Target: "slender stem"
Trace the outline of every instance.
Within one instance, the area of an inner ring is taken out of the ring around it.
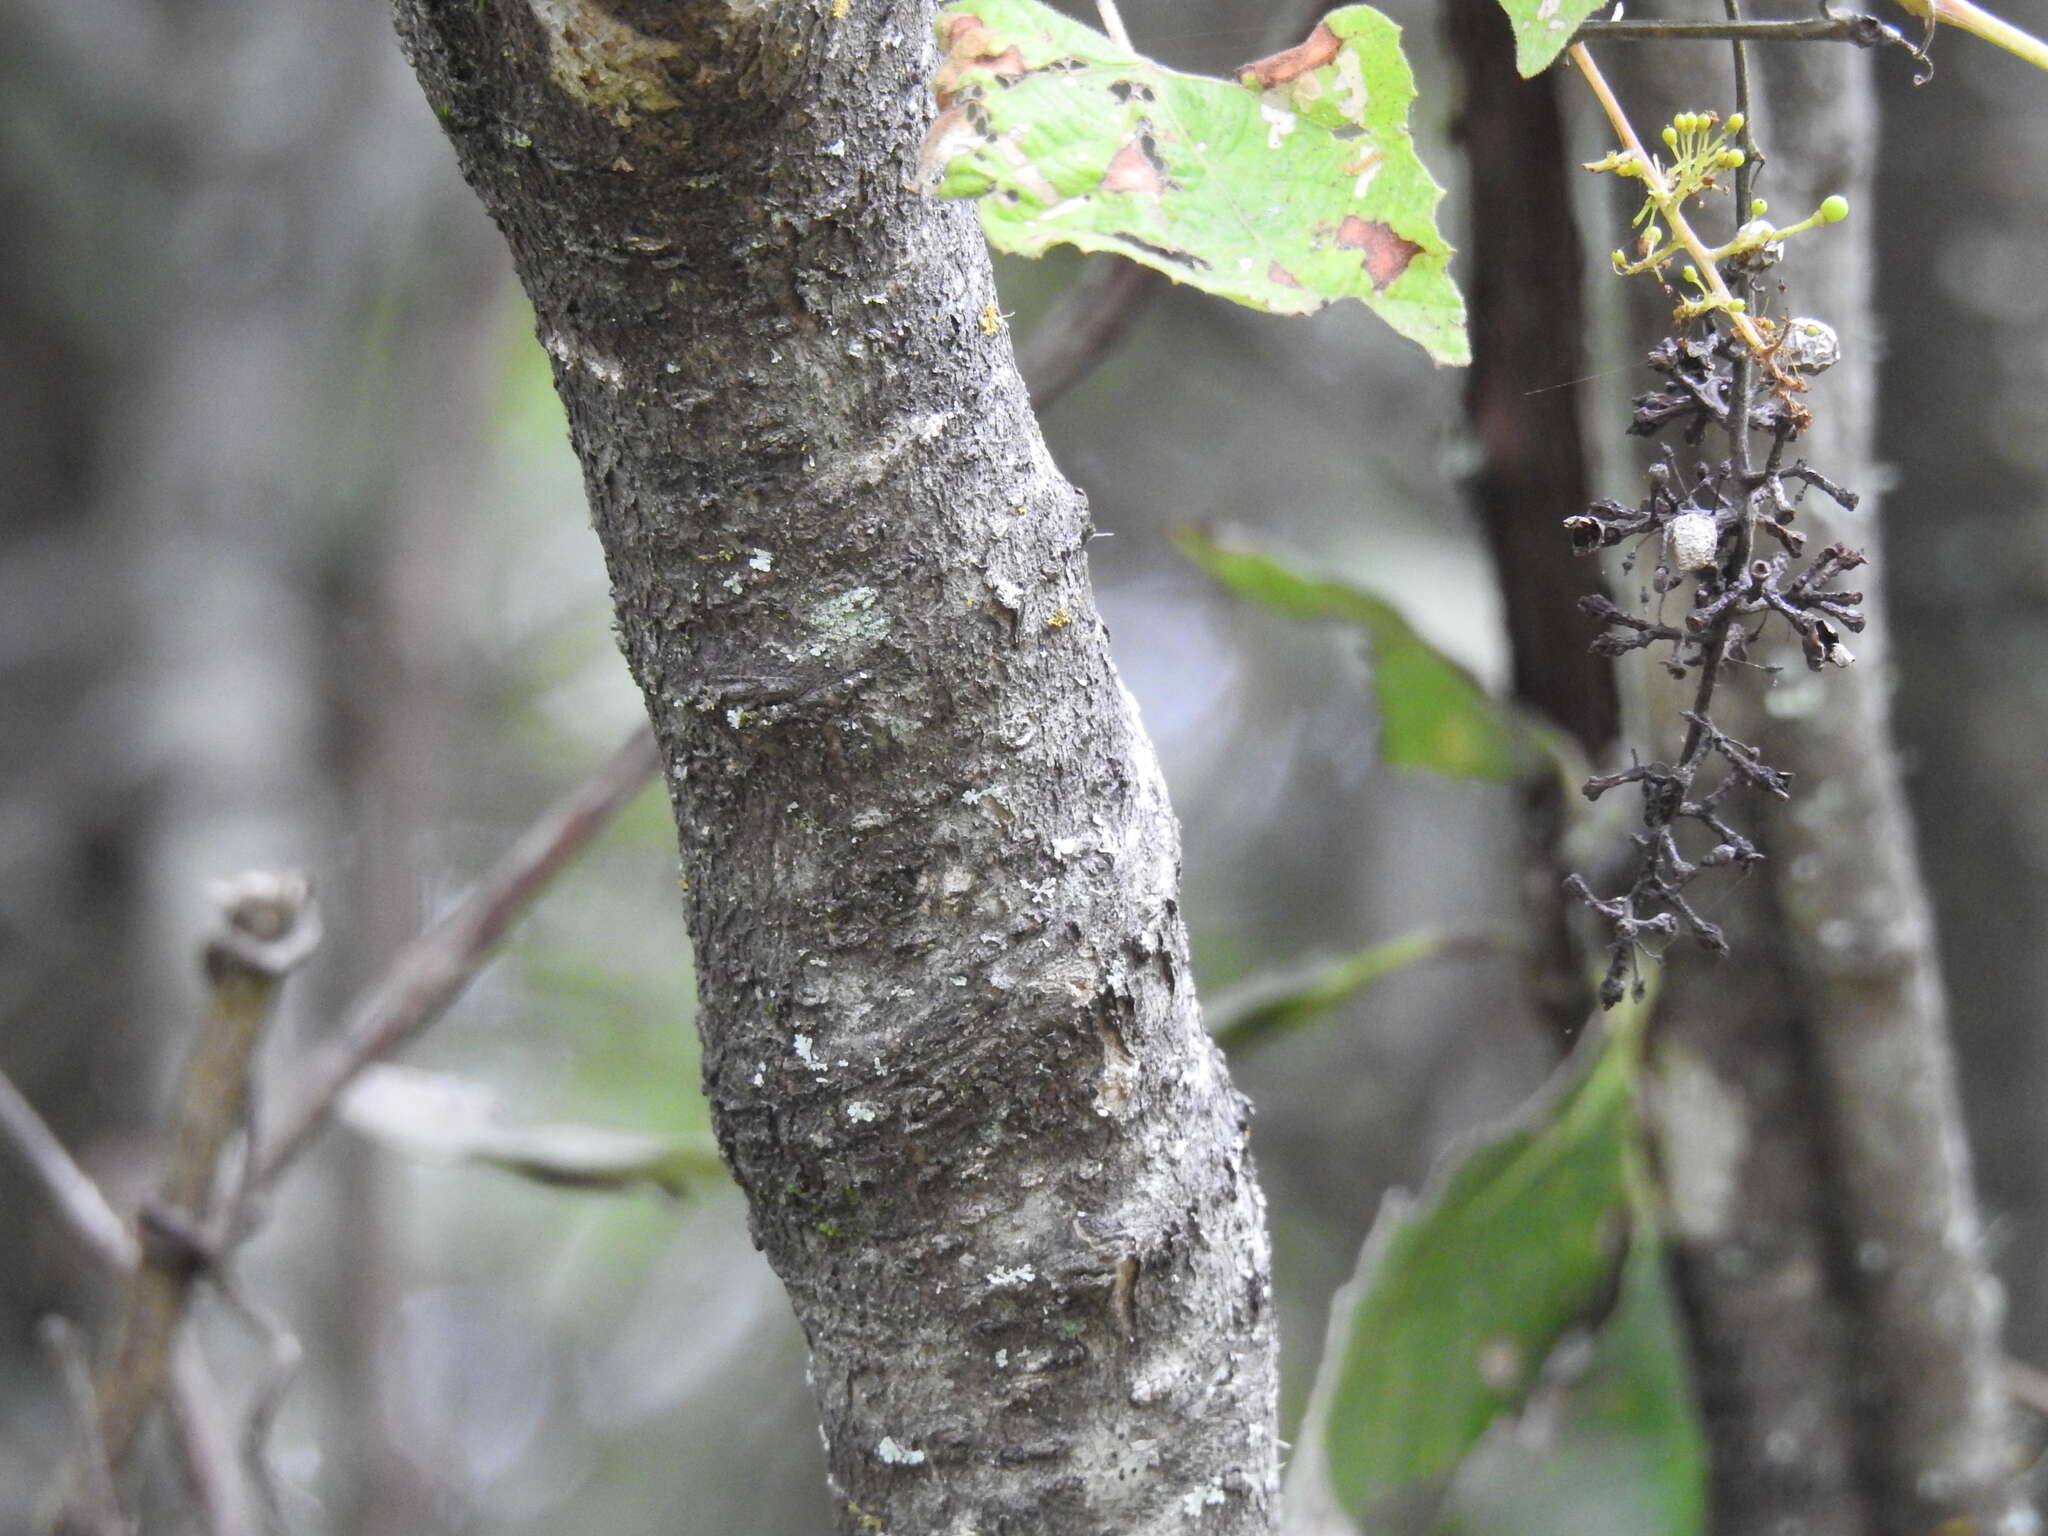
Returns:
[[[1131,53],[1136,53],[1115,0],[1096,0],[1099,17],[1102,22],[1105,34],[1118,46]]]
[[[96,1382],[102,1438],[109,1464],[119,1470],[163,1390],[194,1281],[207,1261],[205,1229],[221,1153],[243,1123],[256,1050],[275,1009],[284,979],[317,948],[321,931],[309,883],[303,875],[253,872],[219,887],[219,922],[202,952],[211,996],[209,1010],[185,1070],[163,1178],[147,1214],[141,1261],[128,1280],[107,1360]]]
[[[1746,569],[1755,552],[1756,523],[1751,501],[1755,493],[1750,438],[1750,409],[1755,386],[1755,357],[1747,352],[1737,358],[1732,374],[1729,425],[1732,462],[1744,503],[1735,573]],[[1764,162],[1755,142],[1750,74],[1746,46],[1738,39],[1731,44],[1736,110],[1743,123],[1737,139],[1744,156],[1734,178],[1737,227],[1749,219],[1756,177]],[[1730,22],[1742,21],[1740,0],[1723,0]],[[1746,278],[1746,300],[1755,298],[1755,282]]]
[[[1124,334],[1131,320],[1169,285],[1165,275],[1110,252],[1091,259],[1087,270],[1062,295],[1016,350],[1018,368],[1025,380],[1034,409],[1041,413],[1088,375]]]
[[[455,909],[402,948],[381,978],[354,1002],[338,1038],[302,1072],[303,1086],[256,1158],[250,1190],[258,1193],[272,1186],[326,1124],[343,1092],[369,1064],[389,1054],[439,1017],[479,971],[506,930],[556,874],[654,775],[660,763],[652,732],[642,725],[603,765],[546,810],[515,842]]]
[[[0,1072],[0,1138],[13,1144],[27,1167],[35,1175],[54,1211],[78,1240],[110,1268],[118,1272],[133,1268],[140,1252],[132,1234],[89,1175],[74,1160],[37,1112],[6,1075]]]
[[[67,1502],[51,1527],[57,1536],[120,1536],[126,1529],[115,1486],[113,1465],[100,1431],[102,1415],[84,1345],[75,1328],[65,1319],[53,1315],[40,1324],[41,1339],[57,1365],[78,1439]]]
[[[1730,324],[1753,353],[1762,353],[1768,345],[1746,315],[1732,308],[1735,299],[1720,274],[1714,253],[1693,232],[1653,159],[1643,147],[1620,104],[1583,43],[1573,43],[1570,55],[1601,105],[1624,149],[1640,168],[1642,181],[1662,217],[1694,258],[1701,281],[1716,300],[1725,305]]]
[[[1722,574],[1725,581],[1741,581],[1754,551],[1749,421],[1755,374],[1754,355],[1746,350],[1735,358],[1728,405],[1727,426],[1738,493],[1742,498],[1742,518],[1737,543]],[[1708,728],[1712,700],[1732,626],[1737,622],[1736,607],[1731,604],[1716,620],[1709,633],[1680,763],[1681,772],[1696,768],[1704,759],[1710,743]],[[1743,119],[1741,138],[1746,157],[1736,173],[1737,223],[1748,216],[1755,155],[1750,118],[1749,77],[1745,45],[1739,38],[1732,41],[1737,112]],[[1724,0],[1730,23],[1741,23],[1739,0]],[[1717,267],[1713,274],[1717,282],[1721,280]]]
[[[1736,224],[1740,225],[1749,219],[1755,177],[1762,164],[1761,156],[1755,141],[1751,104],[1751,90],[1747,50],[1739,38],[1732,42],[1732,54],[1735,91],[1735,111],[1742,117],[1742,127],[1737,137],[1739,146],[1744,152],[1743,163],[1736,169],[1735,186]],[[1731,23],[1741,24],[1740,0],[1725,0],[1725,8]]]
[[[206,1536],[260,1536],[237,1460],[235,1431],[196,1339],[188,1329],[174,1344],[169,1408],[173,1438],[197,1519]]]
[[[1697,768],[1704,759],[1709,740],[1707,729],[1712,699],[1718,683],[1718,674],[1725,651],[1731,616],[1724,614],[1709,633],[1704,650],[1684,744],[1680,754],[1678,770],[1683,774]],[[1645,821],[1654,826],[1668,825],[1673,817],[1654,811]]]
[[[1868,33],[1883,26],[1872,18],[1854,14],[1825,16],[1807,19],[1725,22],[1590,21],[1582,23],[1574,37],[1574,42],[1612,41],[1643,42],[1671,41],[1840,42],[1864,44],[1871,40]]]

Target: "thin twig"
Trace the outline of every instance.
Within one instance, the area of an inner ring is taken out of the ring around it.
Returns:
[[[1575,42],[1747,41],[1765,43],[1788,42],[1844,42],[1866,47],[1885,40],[1905,41],[1894,29],[1868,15],[1835,12],[1818,18],[1730,22],[1700,22],[1629,20],[1583,22],[1574,37]]]
[[[52,1207],[75,1238],[97,1258],[117,1272],[134,1268],[140,1253],[134,1237],[91,1177],[80,1167],[10,1079],[0,1071],[0,1138],[10,1142],[36,1177]]]
[[[1042,412],[1090,374],[1120,339],[1133,318],[1167,287],[1169,279],[1162,273],[1110,252],[1090,258],[1086,272],[1062,294],[1017,349],[1016,360],[1035,411]]]
[[[206,1536],[257,1536],[258,1528],[250,1509],[246,1485],[237,1465],[236,1434],[229,1425],[221,1394],[195,1338],[189,1330],[181,1334],[173,1348],[171,1388],[168,1397],[173,1440],[188,1489]]]
[[[1750,418],[1755,376],[1754,353],[1744,350],[1734,360],[1727,418],[1732,463],[1742,504],[1742,526],[1724,573],[1731,588],[1749,563],[1754,546],[1751,479]],[[1716,617],[1704,643],[1704,655],[1678,770],[1690,782],[1690,774],[1701,766],[1714,743],[1710,719],[1712,701],[1732,626],[1739,620],[1738,605],[1731,603]],[[1745,44],[1740,39],[1732,40],[1737,113],[1742,116],[1745,157],[1736,173],[1736,222],[1749,217],[1753,147],[1750,117],[1749,80]],[[1731,23],[1741,23],[1739,0],[1723,0]],[[1709,269],[1718,292],[1726,292],[1717,265]],[[1739,312],[1730,318],[1741,321]]]
[[[651,731],[643,726],[602,765],[550,807],[514,843],[455,909],[405,946],[382,975],[350,1008],[338,1037],[305,1068],[298,1096],[263,1142],[249,1185],[253,1193],[269,1190],[329,1120],[343,1092],[364,1068],[410,1040],[446,1010],[486,962],[498,940],[547,884],[638,793],[659,768],[659,753]]]
[[[140,1246],[92,1178],[79,1167],[11,1081],[0,1072],[0,1134],[14,1144],[39,1179],[53,1208],[81,1243],[116,1276],[131,1274],[140,1262]],[[223,1454],[217,1393],[203,1360],[189,1338],[181,1338],[174,1349],[170,1398],[175,1436],[207,1536],[253,1536],[233,1478],[232,1453]],[[89,1443],[100,1445],[96,1406]],[[97,1454],[104,1463],[103,1445]]]
[[[219,887],[219,924],[203,948],[210,993],[209,1011],[186,1067],[165,1171],[154,1202],[145,1209],[141,1260],[127,1284],[106,1363],[97,1380],[101,1436],[110,1466],[122,1467],[165,1384],[193,1283],[208,1261],[206,1226],[221,1152],[243,1123],[255,1052],[275,1007],[284,978],[319,944],[319,924],[306,877],[256,872]]]
[[[115,1487],[111,1463],[101,1431],[101,1413],[84,1344],[75,1328],[61,1316],[43,1318],[38,1331],[58,1370],[73,1421],[76,1445],[66,1501],[54,1527],[59,1536],[123,1536],[125,1528]]]
[[[302,1345],[290,1328],[249,1290],[232,1264],[222,1264],[217,1276],[222,1297],[262,1344],[266,1356],[264,1372],[246,1412],[239,1453],[244,1475],[259,1500],[266,1528],[275,1533],[285,1528],[283,1501],[268,1453],[268,1443],[278,1415],[305,1355]]]

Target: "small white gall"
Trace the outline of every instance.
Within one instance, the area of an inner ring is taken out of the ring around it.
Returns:
[[[1684,512],[1668,521],[1665,529],[1668,557],[1672,568],[1683,571],[1705,570],[1715,564],[1719,532],[1715,518],[1705,512]]]

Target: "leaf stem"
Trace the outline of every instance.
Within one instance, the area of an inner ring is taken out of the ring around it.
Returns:
[[[1122,18],[1116,0],[1096,0],[1098,13],[1106,36],[1119,47],[1134,55],[1136,51]]]

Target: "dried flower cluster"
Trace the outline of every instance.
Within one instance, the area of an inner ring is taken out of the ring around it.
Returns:
[[[1848,509],[1857,497],[1802,461],[1785,462],[1786,449],[1811,422],[1802,401],[1803,376],[1830,366],[1839,351],[1833,331],[1818,321],[1794,319],[1767,328],[1773,345],[1760,357],[1719,327],[1667,338],[1650,353],[1649,365],[1665,382],[1634,400],[1632,433],[1647,436],[1672,431],[1693,449],[1715,428],[1727,434],[1729,456],[1683,468],[1673,446],[1649,469],[1647,496],[1634,507],[1604,499],[1565,523],[1579,553],[1630,546],[1623,570],[1630,574],[1645,547],[1657,557],[1635,612],[1601,595],[1582,599],[1581,607],[1601,628],[1593,649],[1609,657],[1667,646],[1661,662],[1673,676],[1698,679],[1678,760],[1643,763],[1587,781],[1582,790],[1592,800],[1626,783],[1641,786],[1643,806],[1633,877],[1621,893],[1603,899],[1577,874],[1566,890],[1605,921],[1609,962],[1598,995],[1611,1008],[1633,986],[1640,996],[1642,951],[1685,933],[1714,953],[1728,949],[1724,935],[1688,898],[1690,884],[1712,868],[1749,869],[1764,856],[1728,819],[1728,802],[1743,788],[1784,800],[1790,779],[1713,722],[1712,707],[1724,664],[1747,662],[1750,647],[1774,620],[1790,627],[1814,670],[1852,662],[1842,635],[1863,629],[1862,594],[1835,584],[1864,561],[1861,554],[1834,543],[1804,560],[1805,535],[1792,526],[1805,491],[1817,488]],[[1691,584],[1691,605],[1676,625],[1661,618],[1669,594]],[[1752,465],[1749,434],[1768,434],[1771,446],[1762,466]],[[1780,546],[1764,554],[1765,538]]]

